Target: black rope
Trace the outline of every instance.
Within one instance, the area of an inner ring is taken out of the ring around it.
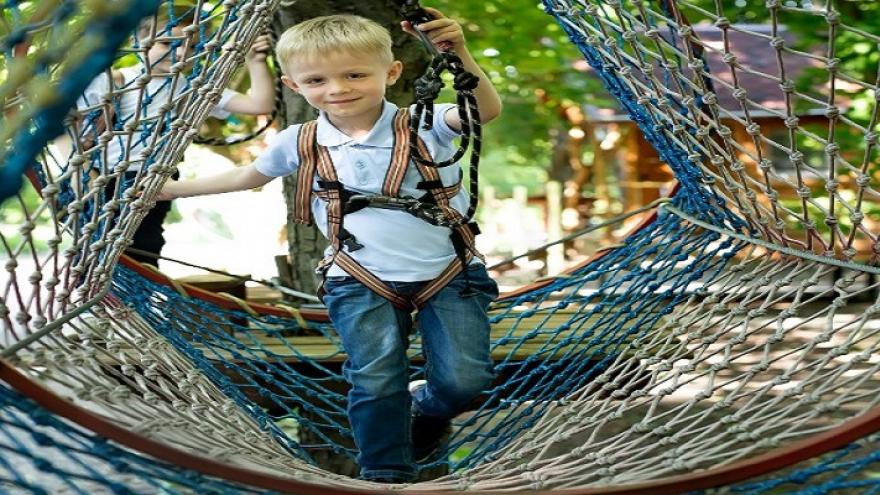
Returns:
[[[422,7],[417,0],[400,0],[400,10],[402,17],[412,25],[416,33],[433,58],[425,74],[415,81],[415,109],[410,118],[410,156],[416,163],[435,168],[445,167],[457,163],[465,154],[469,146],[471,150],[469,169],[469,190],[470,200],[464,223],[471,222],[478,206],[479,198],[479,164],[482,136],[478,104],[474,92],[479,82],[479,78],[465,69],[461,60],[451,49],[440,51],[416,26],[433,19]],[[450,159],[437,163],[430,159],[422,159],[419,148],[418,132],[420,125],[426,130],[431,130],[434,114],[434,103],[444,86],[441,76],[445,70],[453,74],[453,88],[456,93],[456,102],[461,126],[459,147]],[[462,262],[465,288],[460,292],[461,297],[470,297],[478,293],[472,287],[467,268],[466,252],[471,249],[463,240],[459,231],[453,229],[451,236],[456,254]]]
[[[415,81],[415,109],[410,120],[410,155],[413,160],[422,165],[437,168],[441,168],[455,164],[462,158],[470,146],[469,182],[470,203],[465,217],[469,222],[473,217],[477,209],[479,198],[479,164],[482,136],[478,104],[474,93],[480,78],[464,69],[461,59],[452,51],[439,51],[423,32],[415,29],[417,34],[433,58],[425,74]],[[450,159],[438,163],[421,157],[418,144],[418,131],[420,126],[426,130],[430,130],[433,123],[434,103],[444,86],[441,76],[445,70],[453,74],[453,87],[456,92],[458,113],[461,124],[461,140],[458,148]],[[400,0],[400,10],[402,17],[415,27],[433,18],[422,8],[417,0]]]

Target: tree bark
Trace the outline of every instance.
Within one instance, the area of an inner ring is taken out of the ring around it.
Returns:
[[[399,25],[400,19],[395,2],[390,0],[289,0],[283,2],[273,21],[273,31],[278,36],[291,26],[313,17],[340,13],[354,14],[369,18],[388,28],[392,35],[394,55],[404,63],[404,75],[388,90],[387,98],[398,105],[410,105],[413,99],[413,81],[424,72],[428,62],[427,54],[419,41],[403,32]],[[290,273],[279,273],[280,280],[290,280],[292,289],[308,293],[315,293],[319,282],[314,272],[315,266],[322,257],[327,244],[326,240],[315,227],[298,225],[291,222],[296,184],[296,175],[283,178],[283,191],[288,212],[287,232]],[[284,127],[314,119],[316,114],[303,98],[284,87],[282,98],[284,103],[279,112],[279,124]]]

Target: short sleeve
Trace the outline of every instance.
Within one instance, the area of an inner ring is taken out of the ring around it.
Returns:
[[[76,102],[76,109],[82,109],[87,108],[101,103],[103,98],[109,93],[110,86],[108,77],[106,73],[102,73],[93,79]]]
[[[432,132],[437,140],[442,143],[450,143],[456,138],[460,136],[460,132],[452,128],[445,122],[445,116],[448,111],[457,112],[457,105],[448,103],[435,105],[434,110],[433,127]]]
[[[298,167],[298,158],[297,142],[299,131],[301,125],[297,124],[287,128],[276,135],[272,140],[268,148],[254,161],[254,166],[258,172],[268,177],[279,177],[289,175],[295,172]]]
[[[220,119],[227,119],[232,113],[226,109],[228,102],[234,97],[241,94],[233,90],[227,88],[224,89],[218,102],[213,108],[208,116]]]

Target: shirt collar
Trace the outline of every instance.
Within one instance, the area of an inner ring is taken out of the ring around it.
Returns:
[[[398,107],[385,99],[381,115],[365,138],[355,139],[338,130],[328,119],[325,112],[321,112],[317,120],[316,139],[319,145],[328,147],[337,146],[353,143],[357,143],[377,147],[392,148],[394,143],[393,128],[392,122]]]

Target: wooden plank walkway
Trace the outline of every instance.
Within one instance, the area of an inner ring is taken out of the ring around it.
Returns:
[[[491,326],[492,359],[521,361],[532,355],[540,354],[543,359],[560,359],[571,355],[590,356],[600,358],[611,352],[633,352],[632,347],[627,345],[635,338],[627,334],[636,324],[632,321],[622,321],[623,315],[615,316],[605,313],[579,315],[573,310],[540,310],[534,314],[510,312]],[[342,362],[347,356],[342,352],[336,335],[283,336],[271,331],[252,330],[235,332],[234,339],[244,345],[247,349],[237,349],[236,353],[248,359],[258,359],[270,361],[299,362],[303,361]],[[239,361],[232,352],[202,347],[206,356],[216,360]],[[422,360],[420,339],[416,337],[411,342],[408,354],[411,360],[418,362]]]

